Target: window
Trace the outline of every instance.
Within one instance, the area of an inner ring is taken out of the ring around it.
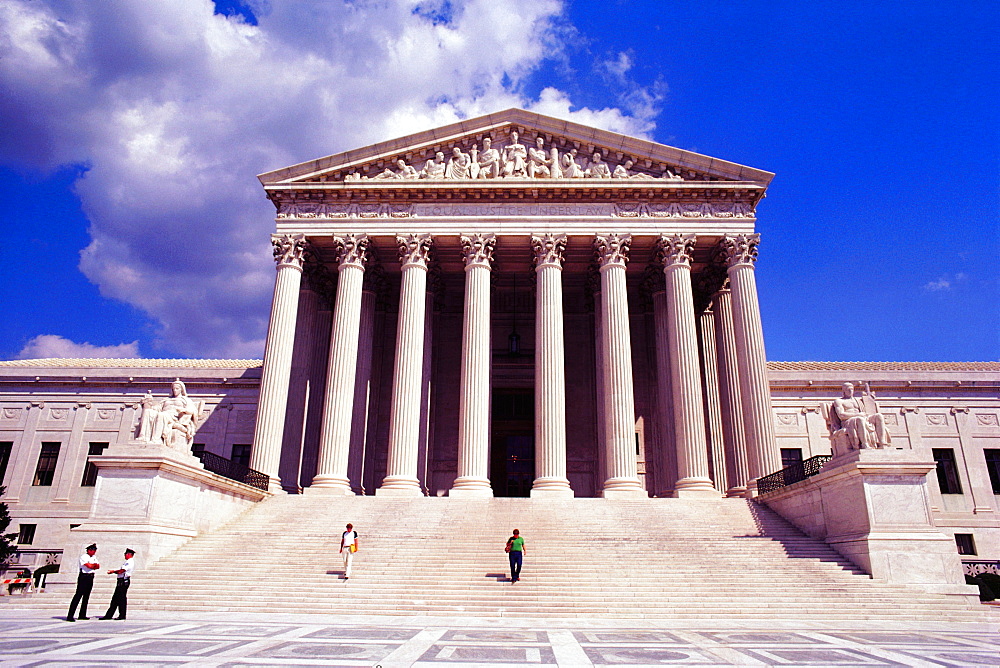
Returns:
[[[53,481],[57,461],[61,444],[57,442],[43,442],[41,445],[41,450],[36,470],[33,486],[51,486]]]
[[[20,524],[17,543],[21,545],[32,545],[34,538],[37,524]]]
[[[802,450],[798,448],[781,448],[781,454],[782,468],[787,468],[799,464],[803,461],[802,454]]]
[[[98,468],[89,459],[86,463],[81,484],[83,487],[95,486],[97,478]],[[89,447],[88,456],[97,456],[102,455],[104,451],[109,447],[109,443],[105,442],[90,442]]]
[[[984,454],[987,468],[992,488],[994,494],[1000,494],[1000,449],[984,449]]]
[[[975,542],[974,544],[973,534],[961,534],[955,533],[955,539],[959,555],[976,555]]]
[[[7,467],[12,449],[13,442],[5,441],[0,443],[0,484],[2,484],[4,480]]]
[[[959,479],[958,471],[955,458],[954,450],[949,448],[938,449],[936,448],[932,450],[937,469],[937,476],[941,494],[963,494]]]
[[[231,460],[236,463],[249,467],[250,463],[251,450],[251,446],[247,444],[234,444],[233,446]]]
[[[192,443],[192,455],[200,459],[202,454],[205,452],[205,447],[206,447],[204,443]]]

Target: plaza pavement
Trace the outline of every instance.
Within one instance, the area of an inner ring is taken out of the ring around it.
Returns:
[[[19,610],[16,605],[0,606],[0,666],[196,666],[329,665],[338,666],[663,665],[668,664],[818,666],[1000,666],[1000,624],[921,623],[919,629],[878,622],[846,627],[814,622],[757,622],[744,620],[694,621],[657,621],[637,619],[534,619],[438,617],[379,617],[352,615],[348,609],[325,614],[184,613],[137,611],[126,621],[66,621],[53,610]]]

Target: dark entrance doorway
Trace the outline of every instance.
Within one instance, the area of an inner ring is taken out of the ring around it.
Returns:
[[[492,429],[491,483],[495,497],[528,497],[533,483],[535,472],[534,426],[534,393],[532,389],[496,389],[493,394]]]

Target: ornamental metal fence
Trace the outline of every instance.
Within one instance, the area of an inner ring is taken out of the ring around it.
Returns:
[[[772,474],[759,478],[757,482],[758,493],[765,493],[773,491],[815,475],[819,473],[825,464],[832,459],[832,455],[818,455],[792,465]]]
[[[203,451],[195,454],[201,461],[207,471],[217,474],[262,490],[267,490],[269,482],[267,475],[239,463],[212,453]]]

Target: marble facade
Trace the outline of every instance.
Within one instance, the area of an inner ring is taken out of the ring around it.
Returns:
[[[767,363],[756,284],[756,208],[773,175],[760,170],[519,110],[510,110],[270,172],[258,177],[275,207],[275,288],[264,361],[74,360],[0,362],[0,444],[10,444],[3,480],[15,522],[38,523],[38,554],[56,552],[69,542],[68,527],[88,518],[94,488],[80,485],[94,443],[126,446],[137,432],[144,394],[165,397],[180,378],[200,410],[191,444],[227,458],[240,458],[269,477],[271,492],[392,496],[706,497],[754,495],[756,479],[780,469],[787,450],[803,458],[832,452],[822,407],[840,397],[843,382],[871,383],[894,448],[956,450],[964,494],[941,494],[931,474],[931,515],[942,532],[973,534],[984,558],[1000,559],[1000,497],[987,472],[986,453],[1000,448],[1000,365],[928,365]],[[33,485],[42,442],[62,445],[51,486]]]

